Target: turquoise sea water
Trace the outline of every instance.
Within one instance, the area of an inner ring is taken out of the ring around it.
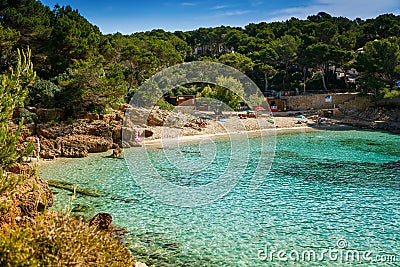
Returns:
[[[227,194],[208,204],[197,207],[181,207],[164,203],[141,189],[131,175],[125,161],[105,158],[110,153],[93,155],[80,159],[62,159],[43,165],[39,171],[44,179],[69,181],[83,188],[94,188],[105,195],[97,198],[77,196],[72,206],[85,205],[90,207],[89,211],[79,214],[88,217],[98,212],[112,213],[114,224],[122,226],[129,230],[126,241],[138,260],[158,266],[371,266],[400,266],[400,172],[398,164],[389,164],[400,161],[400,135],[370,131],[348,130],[344,131],[321,131],[277,135],[275,158],[270,171],[266,168],[261,186],[252,191],[249,181],[256,167],[259,154],[259,140],[256,136],[249,139],[250,153],[244,173],[237,177],[231,172],[223,179],[231,179],[237,182]],[[144,156],[134,148],[127,150],[129,158],[137,158],[138,166],[131,171],[135,174],[151,176],[154,170],[171,183],[192,188],[207,185],[223,174],[230,161],[230,142],[247,143],[242,140],[220,140],[210,143],[197,143],[185,144],[179,148],[186,161],[184,166],[175,165],[161,148],[147,148],[147,154],[153,166],[149,168],[140,164]],[[62,210],[68,205],[69,192],[55,189],[55,209]],[[190,171],[178,171],[192,168],[191,161],[205,163],[194,176]]]

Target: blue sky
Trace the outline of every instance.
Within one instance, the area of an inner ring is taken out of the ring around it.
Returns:
[[[55,4],[64,5],[71,5],[74,9],[78,9],[80,13],[92,23],[98,26],[103,33],[109,33],[120,32],[125,34],[156,29],[162,29],[170,31],[181,30],[191,30],[203,27],[212,27],[224,25],[229,26],[244,26],[252,22],[256,23],[263,21],[269,22],[276,21],[283,21],[292,17],[304,19],[309,15],[313,15],[323,11],[335,16],[342,16],[352,19],[359,17],[364,19],[373,18],[381,14],[388,13],[400,14],[400,0],[271,0],[245,0],[241,1],[215,0],[145,0],[141,1],[117,0],[112,1],[100,0],[41,0],[42,3],[52,8]]]

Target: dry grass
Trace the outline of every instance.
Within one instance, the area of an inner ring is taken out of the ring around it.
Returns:
[[[125,266],[135,266],[135,262],[130,253],[122,244],[113,238],[113,234],[109,231],[99,231],[91,227],[86,223],[76,218],[66,216],[62,216],[55,213],[47,212],[46,215],[42,215],[37,217],[34,224],[29,227],[19,226],[0,230],[0,266]]]

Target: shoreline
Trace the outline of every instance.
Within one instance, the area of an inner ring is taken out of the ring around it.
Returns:
[[[275,134],[280,134],[302,132],[313,132],[319,130],[330,130],[326,128],[317,129],[309,126],[302,126],[300,127],[274,128],[236,132],[226,133],[213,133],[201,134],[185,135],[178,136],[178,139],[169,139],[165,138],[151,139],[146,140],[146,138],[144,139],[142,147],[156,147],[160,145],[164,142],[168,144],[178,144],[181,142],[185,143],[189,143],[197,141],[204,139],[224,139],[231,136],[233,137],[237,137],[245,135],[249,137],[264,134],[270,132],[275,132]],[[62,160],[72,160],[77,158],[59,157],[53,159],[31,158],[31,162],[38,165],[50,163]],[[110,153],[112,149],[105,152],[89,153],[88,156],[95,155]],[[125,149],[130,149],[128,148],[122,148]]]
[[[238,113],[227,114],[222,118],[207,117],[207,119],[192,117],[185,114],[174,114],[175,125],[167,126],[165,121],[170,115],[168,111],[157,109],[149,115],[146,124],[140,125],[125,126],[124,110],[122,109],[109,114],[101,116],[87,116],[77,120],[71,124],[61,123],[53,125],[49,123],[25,125],[21,145],[26,145],[32,140],[35,145],[34,158],[39,156],[40,159],[75,158],[85,157],[93,153],[114,151],[118,155],[120,151],[112,150],[130,146],[153,145],[163,142],[189,142],[193,140],[208,138],[223,138],[227,136],[246,135],[253,135],[259,132],[267,132],[272,130],[276,134],[298,131],[331,130],[358,129],[389,130],[380,128],[385,124],[380,122],[373,125],[366,123],[360,124],[354,117],[334,118],[322,118],[317,115],[307,117],[289,117],[284,114],[262,116],[243,119]],[[123,129],[126,129],[126,133],[141,139],[140,144],[130,138],[123,141]],[[142,110],[137,110],[135,116],[142,116]],[[167,140],[170,138],[174,139],[179,136],[178,140]]]
[[[181,141],[187,143],[204,139],[221,139],[229,137],[237,137],[245,135],[248,136],[253,136],[271,132],[282,134],[293,132],[298,132],[302,131],[311,132],[318,130],[314,128],[309,126],[300,126],[302,127],[282,128],[270,128],[266,129],[245,131],[235,132],[215,133],[211,134],[202,134],[186,135],[178,136],[176,140],[176,138],[163,138],[144,140],[143,142],[144,146],[154,146],[159,144],[165,142],[169,144],[180,143]]]
[[[328,118],[326,124],[316,124],[312,119],[301,119],[293,117],[275,117],[251,118],[244,120],[235,121],[234,116],[222,122],[208,121],[207,127],[196,131],[183,127],[179,130],[178,141],[174,135],[173,138],[163,137],[163,131],[169,128],[163,128],[163,126],[150,126],[149,129],[155,134],[149,138],[143,138],[143,145],[155,145],[165,141],[173,143],[182,141],[187,142],[209,138],[216,139],[231,136],[249,135],[247,136],[256,135],[262,133],[274,132],[276,134],[282,134],[300,131],[309,132],[321,130],[332,130],[355,129],[357,128],[341,123],[341,121]],[[270,120],[272,119],[275,123],[261,127],[265,120]]]
[[[170,139],[164,138],[150,139],[144,138],[142,148],[151,147],[162,147],[163,143],[169,145],[171,144],[188,143],[196,142],[205,139],[219,140],[224,139],[231,137],[235,138],[236,137],[245,136],[249,137],[256,136],[273,132],[274,135],[285,134],[292,134],[307,133],[319,131],[350,130],[352,129],[357,130],[369,130],[355,127],[344,124],[336,124],[334,125],[324,125],[320,127],[313,127],[309,125],[305,126],[287,127],[282,128],[276,127],[266,129],[256,130],[241,131],[237,132],[209,133],[200,134],[180,135],[179,134],[178,139]],[[39,168],[43,164],[47,164],[55,162],[62,160],[72,160],[77,158],[63,157],[58,157],[53,159],[31,158],[31,163],[36,164]],[[109,150],[104,152],[90,153],[89,152],[88,156],[103,154],[109,155],[112,149]],[[122,148],[125,149],[130,149],[128,148]]]
[[[318,124],[310,118],[306,118],[302,119],[293,117],[278,116],[280,117],[270,117],[250,118],[243,120],[237,120],[236,117],[231,117],[223,121],[219,121],[211,120],[207,121],[207,126],[203,128],[196,128],[183,126],[178,129],[177,137],[171,138],[163,137],[164,130],[167,129],[168,134],[168,127],[164,126],[152,126],[147,125],[144,129],[153,133],[150,137],[143,137],[142,146],[160,146],[160,144],[174,144],[195,142],[204,139],[221,139],[229,137],[246,136],[254,136],[273,132],[274,135],[291,133],[321,131],[349,130],[354,129],[380,131],[385,131],[385,129],[365,127],[362,125],[355,124],[349,118],[337,119],[325,119],[325,124]],[[77,157],[57,156],[53,158],[33,157],[28,159],[30,163],[39,166],[58,159],[69,159],[85,157],[92,154],[107,153],[112,153],[114,148],[110,146],[106,149],[88,153]],[[261,129],[261,124],[272,119],[274,122],[265,126]],[[96,125],[96,120],[86,126],[90,128],[92,125]],[[73,133],[66,135],[66,137],[74,137]],[[171,131],[176,131],[178,128],[171,128]],[[396,134],[396,132],[390,131],[389,132]],[[83,145],[86,143],[79,142]],[[88,134],[86,137],[90,137]]]
[[[291,117],[272,117],[278,122],[283,119],[295,121],[300,120],[305,120],[308,122],[303,122],[304,126],[300,126],[292,124],[284,127],[275,126],[270,128],[254,130],[250,130],[231,132],[202,133],[178,135],[179,140],[163,138],[144,138],[143,144],[146,146],[156,146],[166,141],[168,143],[176,143],[183,142],[188,143],[208,138],[213,139],[218,139],[243,135],[252,136],[274,131],[276,135],[281,134],[286,134],[302,132],[329,131],[351,130],[380,131],[388,132],[392,134],[400,134],[399,132],[378,128],[362,127],[364,124],[355,124],[352,120],[349,124],[349,119],[327,119],[327,124],[317,124],[309,119],[299,119]]]

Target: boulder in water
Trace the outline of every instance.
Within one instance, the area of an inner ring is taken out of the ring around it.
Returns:
[[[106,213],[98,213],[89,221],[89,225],[92,227],[94,227],[98,230],[108,230],[110,227],[112,221],[112,217],[110,214]]]
[[[122,153],[122,149],[119,147],[118,147],[114,149],[113,152],[112,157],[115,158],[120,158]]]

